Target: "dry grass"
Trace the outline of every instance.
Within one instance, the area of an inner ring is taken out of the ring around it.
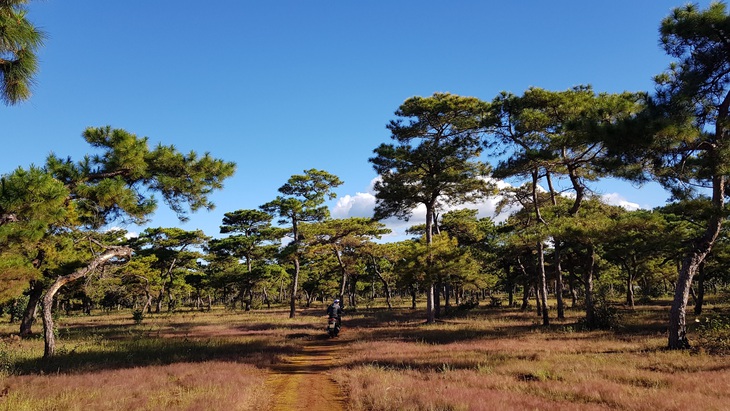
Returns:
[[[368,309],[346,315],[344,333],[338,342],[344,354],[322,371],[332,376],[344,391],[349,410],[513,410],[538,409],[585,410],[678,410],[683,409],[730,410],[730,357],[712,355],[700,347],[690,352],[665,350],[664,321],[667,307],[649,306],[625,313],[622,327],[613,332],[584,331],[577,325],[582,313],[570,311],[568,319],[543,328],[534,313],[524,313],[508,308],[486,308],[460,313],[434,325],[423,325],[423,311]],[[223,409],[267,409],[273,402],[274,388],[266,384],[267,376],[285,357],[301,353],[308,344],[322,336],[323,314],[319,306],[291,320],[284,309],[244,313],[219,310],[211,313],[180,313],[147,317],[141,325],[134,325],[130,313],[60,318],[59,323],[59,355],[51,361],[41,361],[42,339],[19,340],[11,335],[17,325],[0,324],[0,410],[116,410],[177,409],[194,410]]]
[[[0,407],[4,410],[158,410],[206,410],[216,408],[230,410],[258,410],[270,403],[270,394],[264,385],[265,371],[249,365],[218,361],[196,363],[178,363],[161,366],[150,366],[116,370],[109,370],[70,375],[59,374],[16,377],[5,381],[8,392]]]
[[[537,409],[586,410],[677,410],[695,408],[706,410],[728,410],[730,406],[730,358],[705,354],[701,351],[681,352],[664,350],[666,340],[656,315],[665,318],[665,311],[648,307],[627,314],[626,327],[616,332],[580,332],[575,325],[580,313],[571,313],[573,317],[559,324],[546,328],[536,325],[534,314],[503,310],[476,312],[469,316],[428,326],[415,322],[401,321],[357,330],[359,341],[351,345],[348,357],[340,360],[341,371],[335,373],[338,383],[349,393],[351,410],[514,410]]]
[[[66,317],[59,320],[59,336],[58,355],[50,361],[42,361],[43,343],[40,337],[22,341],[11,334],[18,325],[0,324],[0,334],[5,336],[0,344],[0,410],[209,410],[213,409],[252,410],[266,409],[272,402],[272,392],[265,384],[269,367],[280,362],[284,356],[298,352],[306,338],[318,332],[313,316],[289,320],[284,310],[252,313],[237,313],[220,310],[209,313],[180,313],[147,317],[141,325],[134,325],[130,313],[93,316]]]

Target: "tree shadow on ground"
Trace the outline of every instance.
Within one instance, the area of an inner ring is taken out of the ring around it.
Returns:
[[[166,365],[184,362],[226,361],[250,364],[262,367],[267,367],[280,361],[283,356],[299,352],[300,348],[294,345],[271,342],[262,339],[243,342],[193,339],[144,339],[119,342],[110,347],[106,345],[98,350],[78,352],[74,349],[60,348],[55,356],[46,359],[40,358],[16,362],[13,366],[13,373],[19,375],[28,375],[42,373],[64,373],[73,374],[138,367]]]

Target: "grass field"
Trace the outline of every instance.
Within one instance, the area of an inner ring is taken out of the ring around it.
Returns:
[[[582,312],[569,310],[567,319],[544,328],[534,313],[507,308],[481,308],[457,313],[433,325],[423,325],[423,310],[370,308],[352,312],[345,317],[343,334],[321,355],[333,355],[333,360],[318,364],[298,364],[299,370],[311,368],[309,375],[325,374],[338,385],[346,410],[518,410],[531,409],[592,410],[730,410],[730,358],[699,346],[691,351],[667,351],[665,329],[667,306],[655,305],[624,312],[620,325],[615,331],[585,331],[578,325]],[[297,318],[289,320],[287,310],[184,312],[146,317],[141,324],[135,324],[130,312],[58,318],[59,354],[50,361],[42,361],[43,343],[40,338],[21,340],[14,336],[17,324],[0,323],[0,410],[215,410],[271,410],[280,394],[269,378],[282,363],[303,353],[324,338],[323,306],[302,310]],[[726,315],[717,306],[709,315]]]

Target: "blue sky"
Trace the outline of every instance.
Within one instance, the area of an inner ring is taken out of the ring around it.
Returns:
[[[560,91],[585,83],[602,92],[653,90],[652,77],[665,69],[670,61],[658,45],[658,24],[682,1],[536,1],[294,1],[152,1],[44,0],[29,4],[29,18],[49,35],[40,53],[40,70],[31,100],[15,107],[0,107],[3,149],[0,153],[0,174],[33,164],[43,164],[49,152],[78,159],[91,151],[80,136],[85,127],[109,125],[148,137],[152,143],[173,144],[182,151],[210,152],[213,156],[237,163],[237,173],[212,198],[217,206],[213,212],[197,212],[182,226],[162,204],[150,225],[202,229],[209,235],[216,235],[224,212],[256,207],[276,197],[278,188],[292,175],[314,167],[338,175],[345,183],[336,190],[340,198],[330,204],[335,217],[369,213],[373,202],[369,187],[376,176],[367,160],[376,146],[390,140],[386,125],[399,105],[410,96],[447,92],[490,100],[503,90],[519,94],[531,86]],[[668,195],[653,185],[636,189],[625,183],[603,182],[593,187],[602,193],[646,208],[663,204]]]

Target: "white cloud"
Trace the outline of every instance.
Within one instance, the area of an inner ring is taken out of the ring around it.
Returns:
[[[639,204],[631,202],[627,200],[621,195],[617,193],[610,193],[604,194],[601,197],[607,204],[619,206],[629,211],[634,211],[640,209],[641,207]]]
[[[338,198],[336,203],[331,210],[331,217],[341,219],[355,217],[372,217],[376,203],[376,198],[374,194],[374,185],[381,177],[376,177],[371,182],[366,193],[359,192],[354,195],[345,195]],[[382,221],[387,227],[392,230],[391,234],[383,236],[382,241],[397,241],[409,237],[404,233],[409,227],[425,223],[425,205],[420,205],[412,210],[411,217],[408,221],[391,218]],[[495,215],[496,206],[502,197],[495,196],[476,203],[467,203],[449,207],[441,211],[442,214],[450,210],[467,208],[472,209],[477,209],[479,218],[489,217],[497,221],[504,221],[509,214],[510,210],[499,215]],[[511,185],[503,181],[496,181],[496,185],[501,189]]]
[[[331,212],[332,217],[342,219],[352,217],[372,217],[376,202],[376,198],[374,194],[374,185],[381,177],[377,177],[372,180],[366,192],[358,192],[354,195],[347,195],[338,198]],[[382,241],[397,241],[409,238],[405,233],[409,227],[425,223],[425,205],[420,205],[412,210],[411,218],[407,221],[391,218],[382,221],[392,230],[391,234],[383,236]],[[497,203],[503,198],[499,196],[494,196],[479,202],[462,204],[441,210],[441,214],[454,209],[462,209],[466,208],[479,210],[477,216],[481,218],[488,217],[498,222],[502,222],[517,209],[513,208],[508,208],[498,215],[495,214]],[[608,204],[620,206],[629,211],[633,211],[642,208],[639,204],[627,200],[620,194],[615,192],[601,195],[602,200]],[[512,186],[508,183],[500,180],[492,180],[500,190]],[[567,197],[574,198],[575,194],[569,191],[561,194]]]
[[[351,217],[372,217],[376,201],[375,195],[368,193],[362,193],[358,192],[354,196],[348,195],[338,198],[336,204],[331,211],[331,217],[341,219]]]
[[[106,231],[108,232],[121,231],[125,231],[124,237],[127,239],[135,238],[139,237],[139,233],[135,232],[130,232],[120,227],[116,226],[112,227],[111,227]]]

